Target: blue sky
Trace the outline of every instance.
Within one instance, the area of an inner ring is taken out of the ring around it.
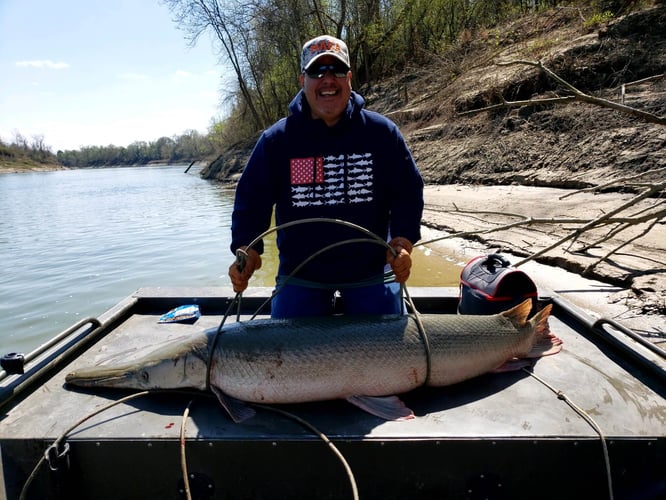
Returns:
[[[39,135],[52,150],[78,149],[82,146],[126,146],[135,141],[152,141],[163,136],[171,137],[193,129],[205,134],[213,119],[224,115],[220,106],[223,70],[207,33],[201,37],[194,48],[190,48],[184,33],[173,20],[168,7],[155,0],[0,0],[0,137],[5,142],[12,142],[16,131],[29,140]]]

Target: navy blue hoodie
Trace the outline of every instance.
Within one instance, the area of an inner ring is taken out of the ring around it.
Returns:
[[[300,91],[289,105],[290,115],[277,122],[263,133],[256,145],[237,185],[232,222],[232,252],[248,243],[269,228],[274,205],[277,225],[310,218],[331,218],[347,221],[367,229],[386,241],[392,237],[402,236],[414,243],[420,239],[420,226],[423,207],[423,180],[396,125],[384,116],[364,109],[364,99],[353,91],[344,115],[334,127],[328,127],[323,120],[313,119],[304,92]],[[377,243],[357,242],[337,246],[320,254],[304,266],[295,276],[301,279],[330,284],[352,284],[382,276],[386,260],[386,248]],[[312,223],[296,224],[278,231],[279,266],[278,275],[287,276],[312,255],[329,245],[350,239],[369,238],[359,230],[340,225],[318,221]],[[263,254],[263,240],[253,247]]]

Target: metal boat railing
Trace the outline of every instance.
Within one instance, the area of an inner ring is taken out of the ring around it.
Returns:
[[[31,352],[10,363],[5,363],[3,367],[10,367],[0,370],[0,408],[9,402],[48,373],[70,361],[76,353],[97,340],[115,324],[127,315],[137,302],[137,298],[131,298],[122,302],[119,308],[106,312],[103,320],[92,317],[85,318],[61,332]],[[14,357],[16,353],[9,353],[8,357]]]
[[[606,318],[595,319],[580,311],[572,304],[564,299],[560,298],[557,294],[553,294],[550,298],[552,302],[581,324],[603,342],[622,354],[626,358],[632,360],[639,366],[648,371],[662,383],[666,382],[666,351],[645,339],[635,332],[613,320]],[[626,339],[611,332],[608,326],[631,339],[633,343],[629,343]]]
[[[657,345],[647,340],[628,328],[614,320],[607,318],[600,318],[593,323],[593,328],[600,328],[605,324],[609,325],[613,328],[621,332],[653,352],[662,358],[666,360],[666,351]]]
[[[8,372],[7,370],[0,370],[0,381],[12,374],[22,374],[24,370],[24,366],[32,361],[45,352],[64,340],[72,334],[84,326],[89,323],[95,327],[100,327],[101,323],[97,318],[89,317],[81,320],[60,333],[25,356],[19,355],[20,359],[14,352],[3,356],[3,360],[10,358],[14,360],[20,360],[20,371],[14,368]],[[2,366],[7,366],[4,362]]]

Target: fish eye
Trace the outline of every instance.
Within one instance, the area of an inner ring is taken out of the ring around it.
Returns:
[[[145,383],[148,383],[150,379],[150,376],[147,370],[142,370],[140,374],[140,376],[141,380]]]

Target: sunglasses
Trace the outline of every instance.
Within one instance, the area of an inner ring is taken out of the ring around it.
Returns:
[[[328,65],[324,65],[308,68],[305,72],[309,78],[316,79],[322,79],[326,74],[329,70],[336,78],[342,78],[346,77],[349,71],[349,68],[343,64],[330,64]]]

